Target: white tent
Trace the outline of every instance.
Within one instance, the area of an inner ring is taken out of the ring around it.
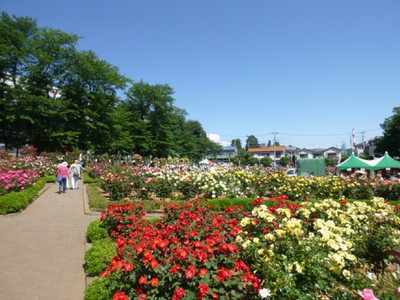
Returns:
[[[202,166],[206,165],[207,165],[207,166],[212,164],[212,162],[210,161],[211,160],[205,159],[199,162],[199,165],[204,165]]]

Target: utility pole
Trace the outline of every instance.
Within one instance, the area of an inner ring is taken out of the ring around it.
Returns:
[[[365,144],[364,135],[364,131],[360,132],[362,133],[362,139],[363,153],[365,156]]]
[[[275,149],[276,145],[276,134],[278,133],[274,131],[273,133],[274,137],[273,147],[274,153],[274,164],[272,165],[276,166],[276,147]]]

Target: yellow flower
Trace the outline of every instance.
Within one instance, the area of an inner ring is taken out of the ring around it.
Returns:
[[[245,249],[249,248],[247,247],[252,243],[250,242],[252,241],[249,240],[245,241],[242,245],[242,247]]]
[[[275,241],[276,240],[275,236],[271,233],[269,233],[265,235],[265,239],[268,241]]]

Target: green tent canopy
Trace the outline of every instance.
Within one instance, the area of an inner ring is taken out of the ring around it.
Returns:
[[[387,152],[385,152],[385,155],[379,159],[377,161],[372,167],[372,170],[377,170],[393,168],[396,169],[400,169],[400,162],[396,160],[389,156]]]
[[[373,166],[360,159],[353,154],[349,157],[349,158],[337,166],[338,170],[357,169],[355,168],[371,170],[373,169]]]

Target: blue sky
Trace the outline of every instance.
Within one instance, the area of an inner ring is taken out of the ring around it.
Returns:
[[[400,1],[340,0],[284,0],[280,1],[260,0],[245,1],[233,0],[121,0],[115,1],[93,0],[0,0],[0,9],[12,15],[32,17],[38,21],[39,26],[55,28],[82,36],[78,47],[83,50],[92,49],[103,59],[118,67],[121,73],[136,81],[142,80],[152,84],[169,84],[175,91],[175,105],[186,110],[188,119],[199,120],[206,132],[220,135],[220,140],[229,142],[236,137],[246,141],[246,136],[255,135],[262,144],[274,139],[273,131],[279,144],[310,148],[340,147],[344,143],[349,145],[353,128],[355,128],[357,143],[383,133],[380,126],[392,114],[393,108],[400,105]]]

